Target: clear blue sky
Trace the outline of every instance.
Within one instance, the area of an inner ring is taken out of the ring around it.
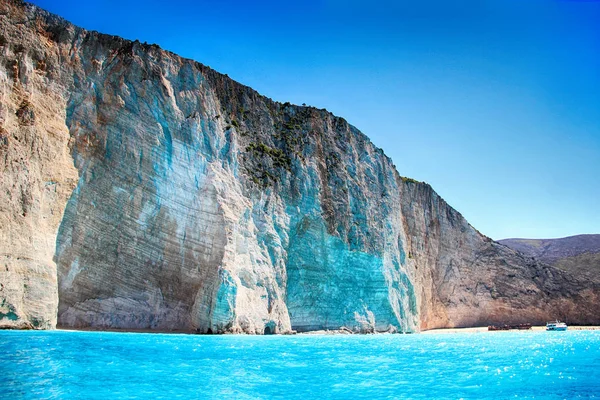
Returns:
[[[157,44],[169,50],[204,63],[275,100],[326,108],[361,129],[394,160],[400,174],[427,182],[479,230],[495,239],[511,237],[552,238],[584,233],[600,233],[600,1],[476,0],[349,1],[337,0],[308,1],[226,1],[90,0],[36,0],[32,2],[85,28]]]

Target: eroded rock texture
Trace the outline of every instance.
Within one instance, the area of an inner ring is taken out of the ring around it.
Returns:
[[[0,63],[0,326],[15,328],[50,328],[56,325],[57,289],[56,265],[54,261],[57,229],[61,221],[66,202],[77,182],[77,174],[69,149],[69,130],[65,123],[68,97],[60,81],[59,48],[35,30],[36,22],[30,20],[32,13],[24,8],[1,4]]]
[[[0,277],[0,326],[53,327],[58,313],[59,326],[216,332],[276,333],[345,327],[358,332],[401,331],[502,322],[537,322],[567,314],[572,322],[598,322],[598,288],[550,267],[544,266],[482,236],[425,184],[401,178],[389,158],[349,123],[323,110],[277,103],[194,61],[183,59],[157,47],[84,30],[37,8],[7,0],[0,6],[2,34],[0,76],[2,103],[0,149],[2,170],[0,215],[3,268]]]

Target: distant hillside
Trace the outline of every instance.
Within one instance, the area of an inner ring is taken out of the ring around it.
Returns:
[[[600,281],[600,234],[586,234],[557,239],[508,239],[500,240],[499,243],[503,244],[526,255],[534,257],[543,262],[553,266],[592,278]]]

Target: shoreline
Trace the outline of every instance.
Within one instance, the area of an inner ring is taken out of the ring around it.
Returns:
[[[527,330],[520,330],[516,329],[489,331],[487,326],[483,327],[440,328],[431,329],[418,332],[383,332],[363,333],[353,332],[349,329],[329,330],[323,330],[300,332],[281,333],[269,335],[238,333],[227,333],[209,334],[183,330],[162,330],[140,329],[119,329],[77,328],[58,327],[47,331],[82,332],[100,332],[123,333],[169,334],[188,335],[211,336],[229,336],[233,335],[246,336],[286,336],[337,335],[345,336],[348,335],[396,335],[413,334],[417,335],[422,334],[461,334],[484,333],[497,333],[521,331],[522,332],[537,332],[546,331],[546,325],[541,326],[533,326]],[[573,325],[568,327],[568,331],[600,331],[600,326]],[[15,330],[20,331],[24,329],[0,329],[3,330]],[[23,331],[31,331],[29,328]]]
[[[542,331],[546,331],[546,325],[540,326],[532,326],[531,329],[525,330],[512,329],[508,330],[503,330],[489,331],[487,326],[485,327],[476,327],[454,328],[442,328],[432,329],[419,332],[422,334],[437,334],[460,333],[475,333],[488,332],[492,333],[513,332],[518,331],[523,332]],[[577,331],[600,330],[600,326],[583,326],[575,325],[573,326],[568,326],[567,331]]]

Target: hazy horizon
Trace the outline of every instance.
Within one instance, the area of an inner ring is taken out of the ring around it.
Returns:
[[[238,1],[200,2],[189,0],[165,4],[155,0],[110,0],[81,3],[74,0],[33,0],[31,2],[87,29],[153,43],[178,54],[199,61],[277,101],[327,108],[361,130],[394,161],[401,175],[428,182],[452,206],[462,213],[475,228],[494,239],[517,238],[554,238],[600,233],[600,170],[600,25],[600,1],[531,1],[525,4],[516,0],[479,1],[373,2],[346,2],[326,0],[296,4],[265,2],[258,5]]]

